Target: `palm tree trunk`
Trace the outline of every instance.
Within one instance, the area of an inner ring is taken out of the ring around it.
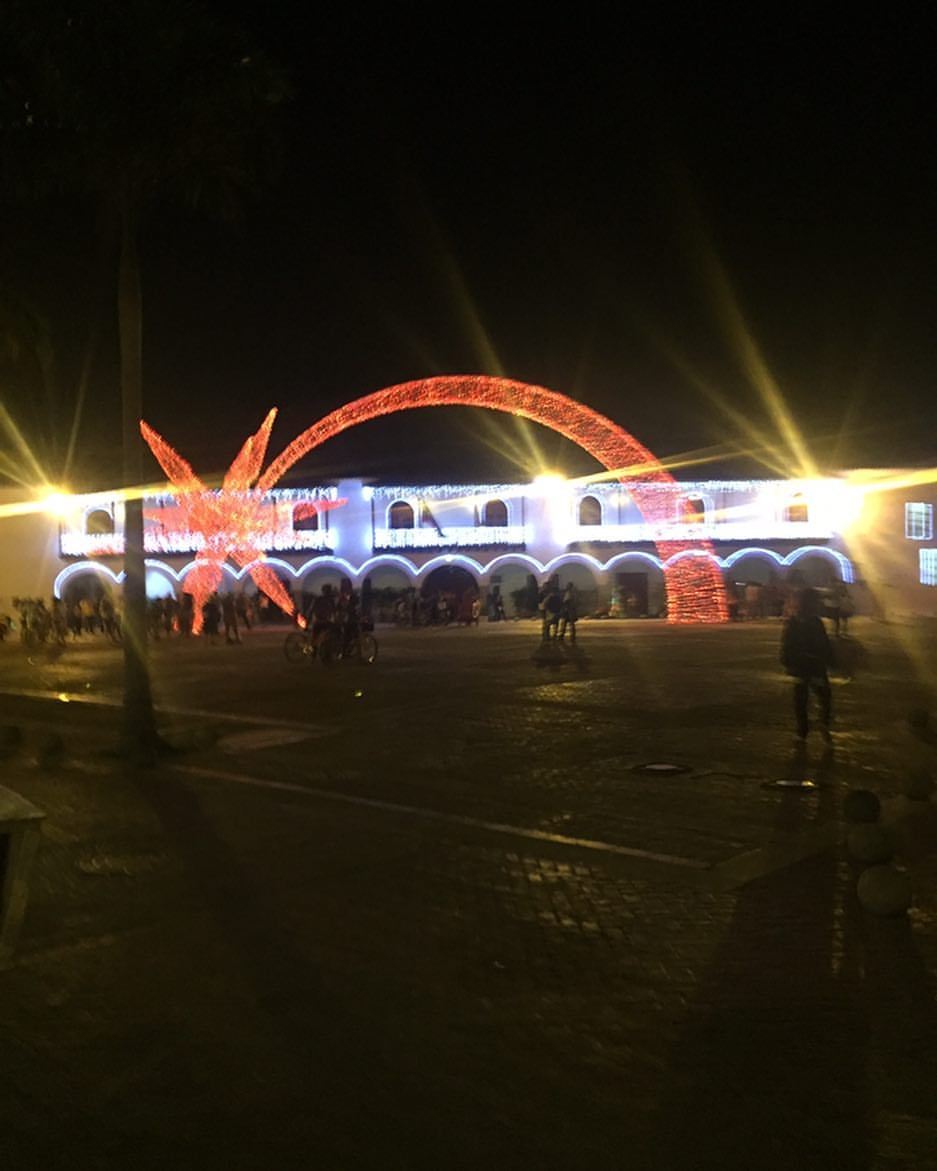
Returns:
[[[124,656],[124,698],[121,745],[124,754],[134,760],[148,761],[153,758],[158,743],[153,708],[147,657],[145,572],[143,538],[143,501],[138,491],[142,483],[142,439],[139,428],[142,411],[142,304],[136,217],[130,199],[125,197],[122,204],[119,263],[118,306],[122,409],[123,481],[127,492],[124,503],[124,610],[122,624]]]

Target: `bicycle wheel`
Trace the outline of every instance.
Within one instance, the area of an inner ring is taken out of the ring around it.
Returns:
[[[321,636],[319,641],[318,652],[320,660],[323,664],[330,665],[342,656],[342,637],[337,631],[328,631]]]
[[[376,660],[378,649],[378,644],[376,638],[369,633],[363,633],[359,639],[359,657],[361,662],[370,664]]]
[[[285,656],[290,663],[298,663],[303,661],[314,654],[314,649],[307,635],[297,630],[287,635],[283,648]]]

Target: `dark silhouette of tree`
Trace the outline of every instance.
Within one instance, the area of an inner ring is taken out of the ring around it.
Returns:
[[[4,400],[0,407],[0,435],[3,441],[0,450],[0,477],[26,486],[41,481],[43,466],[57,466],[59,455],[56,428],[55,359],[48,320],[32,304],[3,290],[0,294],[0,360],[4,383]],[[13,376],[23,384],[23,395],[30,407],[30,425],[25,428],[17,417],[8,388]],[[27,443],[26,434],[33,438]]]
[[[143,314],[139,242],[148,212],[162,200],[198,207],[230,219],[237,213],[243,199],[268,178],[277,147],[270,114],[288,97],[286,75],[265,56],[250,49],[239,32],[188,0],[96,0],[68,3],[57,0],[9,0],[4,6],[5,37],[3,135],[5,173],[26,198],[52,195],[89,197],[110,222],[116,239],[116,287],[122,414],[123,480],[128,493],[125,503],[124,622],[125,683],[122,741],[125,752],[136,757],[151,758],[158,746],[146,653],[142,500],[133,490],[143,483],[143,443],[139,432],[143,385]]]

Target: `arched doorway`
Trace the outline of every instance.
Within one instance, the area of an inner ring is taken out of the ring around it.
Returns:
[[[380,622],[390,622],[410,614],[412,609],[411,602],[415,590],[413,577],[399,563],[389,562],[377,562],[370,567],[362,584],[362,602],[365,597],[365,581],[369,582],[370,606],[374,620]]]
[[[759,549],[743,549],[728,556],[725,560],[725,574],[731,617],[739,619],[755,619],[777,617],[783,613],[786,593],[783,580],[786,571],[782,558],[771,550]]]
[[[454,565],[437,566],[426,577],[421,584],[420,591],[423,596],[427,597],[434,593],[445,593],[454,594],[459,598],[467,589],[478,593],[478,585],[472,574],[462,566]]]
[[[78,602],[86,600],[96,605],[104,595],[110,595],[112,591],[109,583],[105,581],[101,574],[89,569],[70,576],[64,585],[61,595],[62,601],[69,607]]]
[[[822,589],[828,588],[844,579],[840,568],[834,560],[821,554],[809,554],[796,559],[788,572],[788,581],[795,586],[806,586]]]
[[[589,566],[581,561],[570,559],[555,567],[552,574],[558,578],[560,590],[565,590],[567,585],[572,584],[576,592],[579,617],[587,617],[595,614],[599,603],[599,595],[596,575]]]
[[[663,570],[657,558],[647,553],[635,551],[612,557],[607,566],[610,586],[609,617],[641,618],[662,616],[666,605],[666,595]]]
[[[505,555],[496,559],[486,568],[487,584],[486,608],[490,614],[494,612],[493,603],[496,591],[500,597],[506,617],[539,617],[537,609],[539,590],[540,564],[525,557],[513,557]]]
[[[430,624],[437,621],[450,622],[458,619],[467,600],[478,595],[478,585],[472,574],[461,565],[442,565],[435,568],[425,577],[420,586],[421,603]]]

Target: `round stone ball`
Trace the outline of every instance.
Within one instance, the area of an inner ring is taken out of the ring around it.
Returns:
[[[847,836],[847,848],[850,855],[856,861],[871,865],[890,861],[894,853],[893,847],[881,825],[874,823],[853,825]]]
[[[928,801],[934,789],[934,783],[927,769],[918,769],[911,773],[907,778],[904,785],[904,796],[913,801]]]
[[[870,913],[882,916],[897,916],[905,913],[911,905],[912,891],[910,879],[907,874],[889,865],[878,865],[870,867],[860,875],[857,885],[857,895],[861,906]]]
[[[878,821],[881,807],[878,796],[869,790],[859,789],[852,789],[846,796],[844,803],[844,814],[847,821],[858,823],[872,823]]]

